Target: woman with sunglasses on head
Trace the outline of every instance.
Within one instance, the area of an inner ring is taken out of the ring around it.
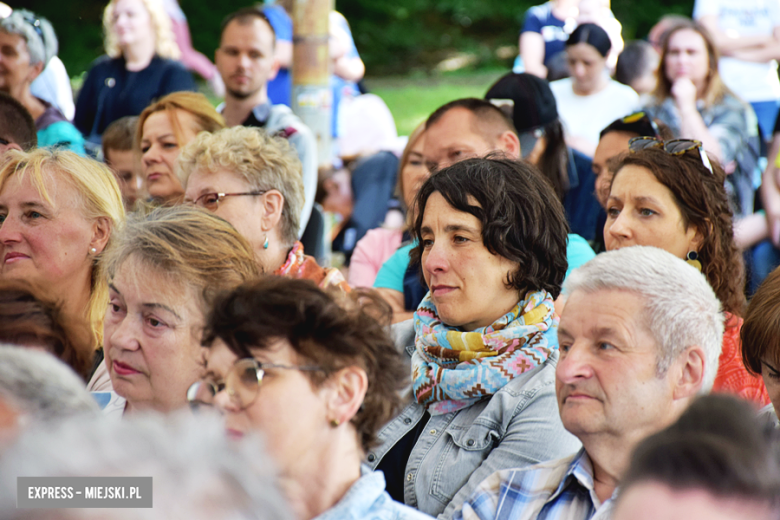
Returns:
[[[104,369],[110,375],[113,391],[96,396],[107,414],[122,414],[141,410],[172,411],[185,405],[187,388],[202,376],[201,337],[207,311],[217,294],[258,276],[258,270],[249,244],[229,223],[205,211],[187,206],[156,208],[147,215],[133,215],[117,235],[101,261],[102,275],[109,283],[109,300],[104,323]]]
[[[372,472],[360,462],[375,443],[378,431],[400,409],[405,366],[382,324],[374,318],[390,312],[385,303],[364,293],[359,300],[345,301],[321,290],[309,281],[270,277],[243,285],[217,299],[209,316],[203,343],[207,348],[207,378],[191,387],[186,396],[193,405],[215,405],[224,416],[228,434],[238,438],[254,431],[263,434],[266,447],[278,466],[281,486],[299,520],[332,520],[358,518],[411,520],[429,518],[423,514],[392,500],[385,490],[385,481],[381,472]]]
[[[708,158],[699,141],[681,140],[660,141],[653,138],[639,137],[629,141],[630,152],[619,157],[612,165],[614,173],[610,186],[604,235],[607,251],[637,245],[658,247],[686,260],[704,274],[721,302],[727,319],[720,364],[713,390],[728,391],[762,404],[769,402],[763,382],[746,371],[742,363],[739,335],[745,303],[744,288],[744,268],[742,256],[734,242],[731,212],[724,183],[726,174],[716,160]]]
[[[758,158],[758,140],[757,125],[752,108],[734,95],[724,84],[718,72],[718,52],[708,31],[702,26],[690,19],[677,22],[666,34],[663,40],[658,75],[658,82],[649,105],[643,109],[653,118],[659,119],[669,126],[676,137],[695,139],[702,142],[704,148],[724,166],[730,205],[736,218],[741,218],[752,214],[754,197],[753,178]]]
[[[322,288],[335,286],[346,292],[350,290],[339,269],[320,267],[314,258],[304,254],[303,245],[298,241],[300,217],[304,203],[304,192],[300,161],[295,151],[285,139],[272,136],[257,128],[238,126],[217,131],[212,134],[202,133],[182,151],[177,164],[176,172],[185,190],[184,202],[204,208],[227,220],[250,242],[261,272],[296,278],[305,278],[313,281]]]
[[[27,10],[17,8],[7,17],[0,20],[0,46],[3,50],[2,67],[0,67],[0,91],[5,92],[21,103],[34,119],[39,147],[65,147],[71,151],[84,155],[84,140],[81,134],[59,110],[49,103],[33,95],[30,88],[31,84],[42,72],[51,58],[56,55],[58,48],[57,38],[49,21]]]

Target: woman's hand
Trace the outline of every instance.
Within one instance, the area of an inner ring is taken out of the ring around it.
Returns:
[[[692,108],[696,110],[697,91],[696,87],[690,79],[686,77],[681,77],[675,80],[671,88],[671,93],[678,107],[681,111]]]

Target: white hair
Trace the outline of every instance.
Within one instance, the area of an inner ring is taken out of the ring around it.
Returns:
[[[288,520],[292,518],[276,484],[273,466],[256,436],[235,442],[226,437],[223,423],[212,416],[195,416],[186,411],[166,416],[154,413],[126,417],[120,421],[111,421],[103,417],[64,421],[55,428],[31,428],[8,449],[0,460],[0,520],[38,520],[53,518],[60,520],[160,520],[174,518],[196,520],[229,519]],[[15,509],[18,476],[98,477],[103,476],[151,476],[153,480],[153,509],[71,509],[51,510]]]
[[[25,40],[30,58],[30,64],[35,65],[42,62],[46,66],[51,58],[58,53],[58,40],[51,24],[48,20],[30,11],[23,9],[15,9],[8,17],[0,20],[0,29],[6,33],[19,35]]]
[[[98,405],[86,389],[84,383],[71,368],[49,353],[24,347],[0,344],[0,398],[6,401],[22,414],[33,420],[54,420],[84,413],[98,413]]]
[[[659,352],[658,367],[659,376],[664,375],[674,360],[689,347],[696,345],[703,348],[705,355],[705,368],[701,393],[709,392],[712,387],[718,367],[724,331],[724,318],[719,300],[703,275],[684,261],[661,249],[647,246],[633,246],[601,254],[581,267],[574,270],[564,283],[563,291],[569,295],[577,291],[591,293],[602,290],[617,290],[635,293],[643,300],[646,323],[657,344]]]

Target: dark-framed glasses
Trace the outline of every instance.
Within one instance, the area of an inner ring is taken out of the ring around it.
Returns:
[[[234,193],[215,193],[217,192],[203,194],[196,199],[193,204],[204,208],[213,212],[217,210],[221,201],[226,197],[241,196],[258,196],[267,192],[269,190],[263,190],[261,191],[257,191]]]
[[[253,358],[245,358],[235,362],[222,383],[217,384],[207,380],[197,382],[190,386],[187,392],[187,401],[194,410],[202,406],[213,406],[217,395],[224,390],[232,404],[239,409],[243,409],[251,405],[256,399],[263,379],[267,369],[277,369],[296,370],[310,372],[323,371],[322,367],[302,365],[288,365],[269,363],[262,363]]]
[[[671,155],[682,155],[690,151],[697,151],[704,167],[714,176],[714,171],[707,155],[703,148],[701,141],[689,139],[675,139],[664,141],[651,137],[636,137],[629,140],[629,151],[636,152],[644,149],[653,148],[659,148]]]

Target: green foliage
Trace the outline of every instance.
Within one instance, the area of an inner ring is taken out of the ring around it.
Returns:
[[[358,48],[370,74],[408,73],[415,70],[426,71],[454,51],[468,52],[477,56],[479,66],[509,66],[509,60],[502,61],[495,58],[495,51],[499,46],[517,45],[518,35],[526,9],[542,1],[472,0],[336,0],[337,8],[349,19]],[[88,69],[90,62],[102,54],[102,37],[101,16],[106,0],[34,0],[31,8],[51,20],[60,40],[60,55],[72,76]],[[225,15],[252,2],[249,0],[180,0],[180,4],[187,16],[195,48],[212,58],[218,43],[220,22]],[[624,38],[644,37],[650,28],[662,15],[671,13],[691,15],[694,0],[655,0],[648,2],[633,0],[612,0],[612,10],[623,25]]]

